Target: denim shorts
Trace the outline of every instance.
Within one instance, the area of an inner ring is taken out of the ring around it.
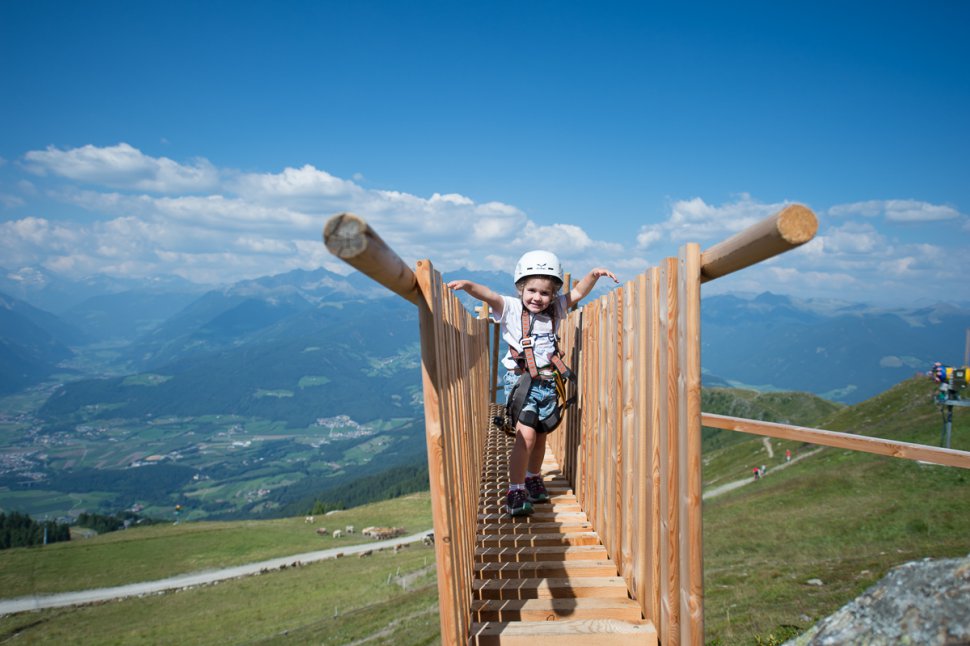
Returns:
[[[522,411],[531,410],[537,413],[540,420],[546,419],[553,414],[558,403],[558,398],[554,381],[542,380],[533,380]],[[505,372],[503,385],[507,402],[512,389],[518,381],[520,376],[511,371]]]

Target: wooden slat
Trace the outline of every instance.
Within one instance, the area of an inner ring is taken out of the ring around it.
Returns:
[[[476,565],[476,575],[481,579],[526,578],[549,577],[567,577],[571,578],[586,577],[604,577],[615,576],[617,572],[615,564],[609,560],[578,560],[576,561],[545,561],[501,563],[481,563]]]
[[[594,546],[557,546],[535,547],[497,548],[477,548],[475,553],[477,561],[484,562],[536,561],[547,560],[554,561],[577,560],[602,560],[608,558],[606,550],[600,545]]]
[[[514,547],[572,545],[598,545],[600,541],[598,534],[592,531],[579,531],[575,532],[502,534],[480,534],[478,542],[480,547]]]
[[[639,622],[641,618],[638,604],[624,597],[604,598],[544,598],[484,600],[477,600],[472,603],[473,620],[478,621],[508,621],[539,622],[554,621],[561,618],[576,619],[606,619]]]
[[[616,598],[629,599],[624,581],[615,575],[611,577],[547,578],[491,579],[474,581],[473,592],[476,599],[522,599],[545,598]]]
[[[679,511],[681,526],[679,551],[680,575],[680,643],[702,646],[704,642],[703,623],[703,589],[701,435],[700,284],[700,252],[697,244],[688,244],[681,250],[678,282],[679,318],[679,372],[678,383],[679,415],[678,432],[680,483]]]
[[[507,622],[485,622],[472,624],[471,634],[468,642],[469,646],[537,646],[541,644],[554,644],[558,646],[590,646],[591,644],[617,646],[657,646],[657,633],[652,623],[640,623],[611,620],[570,620],[565,621]]]

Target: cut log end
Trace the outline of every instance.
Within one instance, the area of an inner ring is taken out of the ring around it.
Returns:
[[[777,224],[778,232],[785,241],[792,245],[800,245],[806,243],[814,237],[818,229],[818,219],[812,211],[803,205],[793,204],[782,210],[779,214]]]
[[[342,213],[332,217],[326,222],[323,232],[323,241],[328,250],[334,255],[345,260],[353,258],[364,252],[367,247],[367,224],[362,218],[350,213]]]

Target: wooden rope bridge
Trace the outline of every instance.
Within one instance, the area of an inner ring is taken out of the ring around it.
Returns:
[[[442,644],[540,644],[555,639],[557,646],[601,644],[704,644],[701,502],[701,424],[970,468],[970,453],[701,413],[700,285],[803,244],[815,235],[818,221],[809,209],[794,204],[702,253],[695,243],[602,297],[569,314],[560,326],[562,348],[579,376],[576,406],[569,409],[559,430],[549,436],[542,474],[552,500],[529,517],[512,519],[503,513],[510,439],[492,425],[498,345],[493,323],[470,315],[426,259],[409,268],[361,218],[347,213],[332,217],[324,226],[324,241],[330,252],[419,307],[423,393],[433,516]]]

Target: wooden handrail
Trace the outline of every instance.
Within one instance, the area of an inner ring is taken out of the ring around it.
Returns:
[[[702,413],[702,425],[705,426],[821,445],[848,449],[899,458],[929,462],[936,464],[970,469],[970,452],[840,432],[767,422],[707,413]]]
[[[421,296],[420,290],[415,274],[404,262],[371,228],[364,219],[350,213],[343,213],[331,217],[323,228],[323,241],[329,251],[369,277],[411,302],[417,305]]]
[[[799,246],[811,240],[817,232],[818,221],[814,213],[806,207],[798,204],[791,204],[774,215],[761,221],[701,253],[701,282],[706,282],[752,265]]]

